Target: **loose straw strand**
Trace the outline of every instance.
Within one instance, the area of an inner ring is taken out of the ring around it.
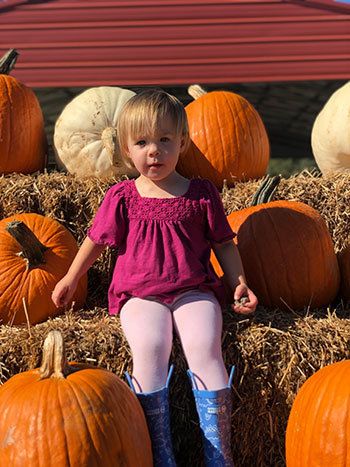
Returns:
[[[22,299],[24,310],[26,317],[28,329],[29,336],[32,337],[31,329],[31,325],[30,322],[27,308],[24,296]]]

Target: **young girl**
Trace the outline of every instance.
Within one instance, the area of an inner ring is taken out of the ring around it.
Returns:
[[[152,442],[154,466],[175,465],[170,436],[168,390],[170,375],[168,368],[174,329],[179,337],[187,362],[203,436],[206,465],[225,466],[232,465],[230,443],[231,421],[231,397],[229,380],[221,353],[222,308],[225,298],[225,290],[210,264],[210,252],[213,248],[237,301],[245,296],[245,302],[233,305],[234,311],[245,314],[254,312],[258,299],[247,286],[239,253],[233,241],[234,234],[228,224],[219,193],[210,181],[203,179],[185,179],[176,170],[179,155],[190,144],[185,109],[179,100],[163,91],[147,90],[130,99],[123,108],[118,120],[118,132],[120,147],[125,158],[141,173],[137,179],[120,182],[109,189],[100,207],[81,247],[65,277],[56,286],[51,297],[58,308],[69,302],[80,278],[89,268],[107,246],[118,247],[118,257],[109,291],[109,314],[120,313],[121,324],[133,355],[133,374],[129,381],[144,410]]]

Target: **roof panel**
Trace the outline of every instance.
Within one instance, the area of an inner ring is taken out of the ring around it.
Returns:
[[[350,15],[346,11],[349,5],[326,0],[263,1],[244,0],[240,1],[178,0],[81,1],[75,0],[34,2],[9,0],[0,4],[0,54],[14,47],[20,54],[13,75],[30,86],[86,86],[105,84],[117,85],[186,84],[193,82],[212,83],[310,79],[348,79],[350,75]]]

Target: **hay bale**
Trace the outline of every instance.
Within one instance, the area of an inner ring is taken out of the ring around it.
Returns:
[[[51,217],[63,223],[73,234],[79,242],[84,238],[86,229],[89,225],[108,188],[117,182],[128,177],[106,179],[102,180],[92,177],[82,179],[76,178],[72,175],[54,171],[31,175],[13,174],[0,177],[0,191],[2,195],[0,202],[0,219],[19,212],[34,212]],[[344,242],[348,241],[350,225],[349,219],[350,209],[348,202],[350,191],[350,176],[341,174],[322,176],[305,171],[288,179],[282,178],[276,191],[274,199],[280,199],[304,202],[319,211],[328,226],[337,251],[341,250]],[[254,193],[261,183],[261,180],[250,180],[246,182],[236,182],[232,188],[223,187],[222,198],[227,213],[248,207]]]
[[[277,467],[285,465],[284,452],[284,437],[290,407],[299,388],[308,377],[323,366],[349,357],[350,318],[348,305],[340,303],[329,309],[299,312],[272,310],[259,307],[253,316],[244,317],[234,314],[228,309],[223,309],[224,323],[222,342],[226,367],[236,366],[233,384],[232,445],[235,463],[241,466]],[[51,329],[60,329],[66,340],[68,359],[95,364],[114,372],[124,379],[125,369],[131,370],[131,354],[122,332],[118,316],[109,316],[107,312],[107,289],[117,252],[106,249],[103,257],[89,270],[89,298],[86,309],[76,312],[69,310],[63,315],[34,326],[0,326],[0,380],[1,384],[14,374],[39,365],[43,340]],[[57,172],[26,176],[16,174],[0,177],[0,218],[21,212],[36,212],[59,220],[71,231],[80,244],[106,191],[117,179],[102,181],[94,178],[82,180]],[[276,198],[302,201],[317,209],[326,221],[337,251],[341,250],[348,241],[350,226],[350,208],[347,203],[349,196],[350,176],[320,177],[306,172],[282,181],[276,193]],[[186,364],[178,339],[175,338],[171,360],[176,365],[170,388],[173,439],[176,458],[179,466],[201,466],[201,443],[199,427],[190,385],[186,373]],[[261,181],[238,182],[231,189],[223,188],[222,197],[227,213],[246,207]]]
[[[239,317],[224,309],[223,353],[227,369],[234,365],[236,369],[233,382],[232,445],[235,463],[243,467],[284,467],[284,438],[290,407],[301,384],[318,369],[326,365],[349,357],[350,319],[344,317],[346,310],[331,311],[327,310],[302,314],[287,313],[259,308],[252,317]],[[118,316],[108,316],[106,309],[97,308],[87,311],[73,312],[69,310],[63,315],[34,326],[0,326],[0,382],[3,383],[14,374],[40,365],[42,342],[51,329],[60,329],[66,341],[68,359],[97,365],[114,372],[125,380],[125,370],[131,371],[132,363],[130,351],[121,329]],[[171,360],[176,365],[170,387],[172,433],[176,458],[179,466],[201,466],[202,445],[198,422],[189,382],[186,373],[186,364],[178,339],[175,339]]]

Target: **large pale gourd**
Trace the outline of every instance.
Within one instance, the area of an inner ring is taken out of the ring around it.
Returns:
[[[81,363],[67,363],[62,333],[56,330],[49,333],[44,343],[42,363],[40,368],[19,373],[8,380],[0,389],[0,465],[16,467],[111,467],[124,466],[153,467],[150,439],[143,411],[135,395],[118,376],[106,370]]]
[[[349,412],[350,400],[350,360],[345,360],[328,365],[319,370],[306,380],[297,394],[292,406],[289,417],[286,434],[286,461],[287,467],[346,467],[350,465],[350,416]]]
[[[192,143],[184,154],[181,154],[177,168],[180,173],[188,178],[197,177],[208,178],[221,190],[225,179],[228,186],[233,186],[235,181],[259,178],[265,175],[269,161],[270,151],[268,136],[261,118],[256,109],[243,97],[232,92],[224,91],[215,91],[207,93],[198,86],[190,86],[189,93],[196,99],[185,107],[189,124],[189,130]]]
[[[136,170],[125,165],[120,156],[116,127],[119,114],[125,103],[135,94],[133,91],[116,87],[102,86],[88,89],[77,96],[66,105],[56,122],[54,132],[54,147],[56,162],[60,169],[64,169],[70,173],[80,177],[94,176],[103,178],[121,175],[133,176],[137,174]]]
[[[319,213],[313,208],[302,202],[282,200],[272,201],[264,197],[265,193],[271,197],[270,187],[279,180],[273,177],[267,184],[262,186],[266,191],[258,191],[258,195],[255,199],[256,203],[250,207],[237,211],[232,212],[228,217],[229,224],[236,235],[235,240],[241,256],[248,284],[257,296],[260,304],[269,308],[289,309],[300,310],[306,307],[321,308],[330,304],[336,296],[340,285],[340,273],[331,237],[327,225]],[[211,260],[215,270],[220,278],[223,273],[213,253]]]
[[[332,94],[316,118],[311,133],[311,144],[314,157],[319,168],[323,174],[336,173],[350,173],[350,80]]]
[[[8,174],[14,172],[29,174],[34,172],[43,170],[46,166],[48,149],[43,116],[39,101],[33,91],[13,77],[8,75],[14,65],[16,58],[16,52],[12,49],[1,59],[0,68],[0,174]]]

